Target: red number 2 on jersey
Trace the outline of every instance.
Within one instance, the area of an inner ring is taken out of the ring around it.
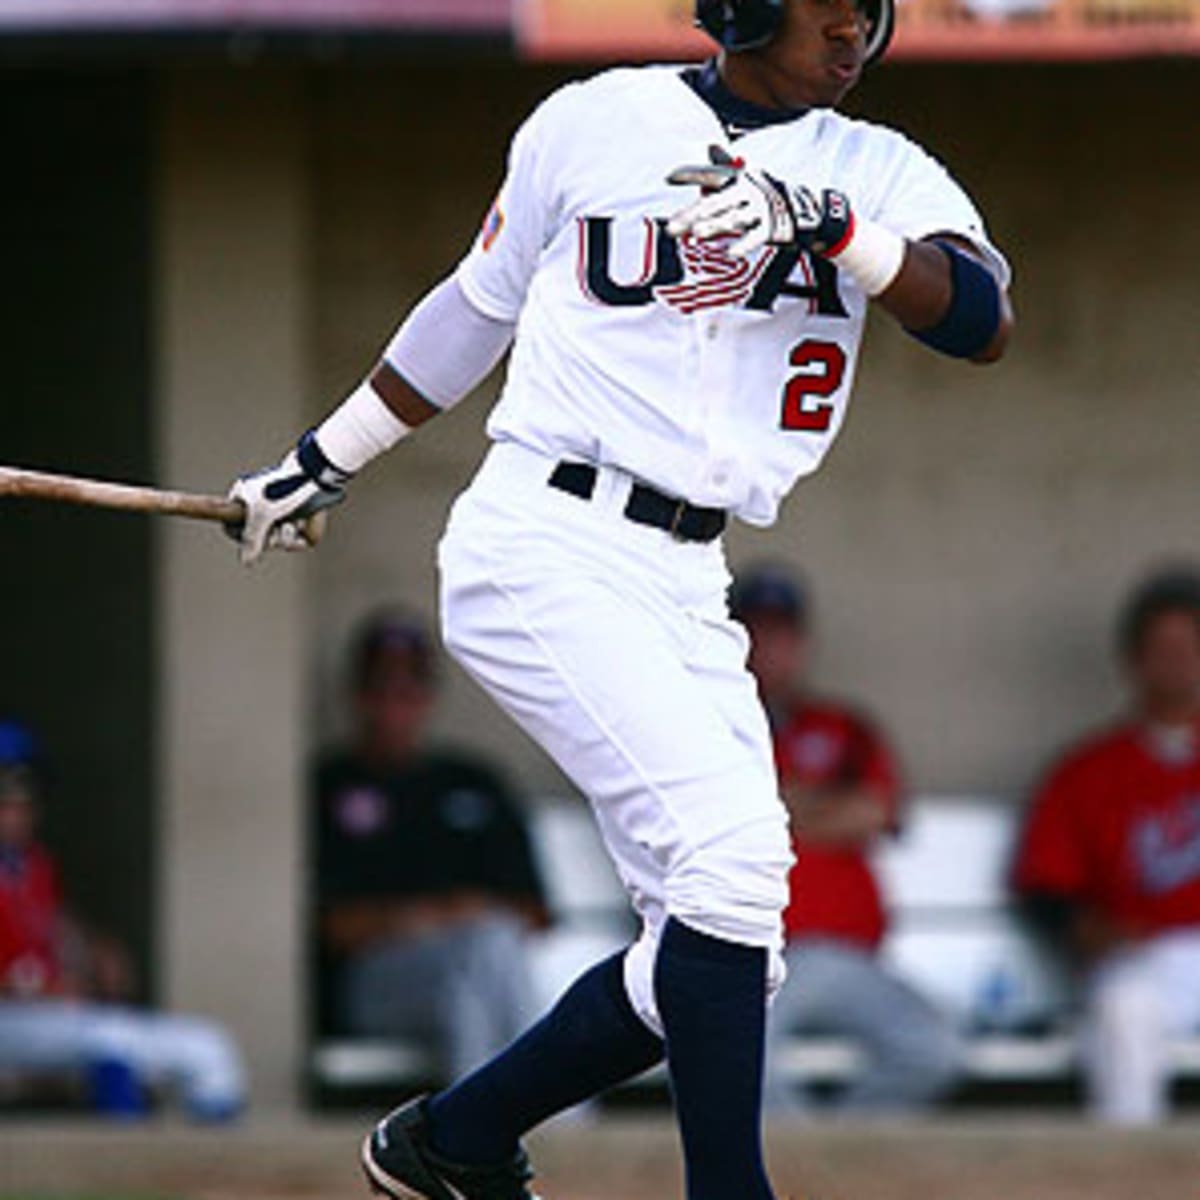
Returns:
[[[792,349],[789,360],[792,366],[801,370],[787,382],[783,397],[781,428],[790,431],[822,433],[829,430],[834,405],[819,402],[832,396],[842,384],[846,366],[846,354],[837,343],[807,339]]]

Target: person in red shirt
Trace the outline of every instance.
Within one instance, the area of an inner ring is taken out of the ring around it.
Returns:
[[[1091,1108],[1098,1118],[1118,1124],[1147,1124],[1162,1118],[1167,1110],[1170,1038],[1200,1030],[1200,572],[1172,571],[1151,577],[1131,597],[1119,623],[1119,648],[1133,696],[1132,712],[1124,720],[1083,742],[1053,767],[1033,799],[1015,866],[1014,883],[1035,923],[1080,971],[1084,1009],[1082,1055]]]
[[[245,1073],[238,1049],[223,1028],[204,1018],[151,1012],[121,1004],[123,956],[109,943],[90,935],[67,914],[54,858],[36,837],[39,779],[35,741],[26,727],[17,721],[0,720],[0,1069],[25,1077],[80,1077],[90,1081],[95,1108],[111,1116],[128,1117],[145,1113],[149,1090],[166,1086],[178,1092],[190,1116],[207,1122],[234,1117],[245,1104]]]
[[[0,996],[20,996],[56,993],[64,989],[59,949],[64,932],[60,918],[61,896],[57,869],[44,848],[30,841],[25,831],[32,821],[30,791],[21,771],[11,768],[0,772]]]
[[[952,1027],[930,1003],[884,967],[877,954],[887,928],[886,912],[869,854],[877,840],[900,830],[902,785],[891,748],[870,722],[842,704],[816,698],[805,686],[810,656],[809,604],[804,589],[789,570],[769,563],[740,575],[734,586],[730,606],[750,634],[749,668],[755,676],[771,725],[782,796],[789,812],[797,861],[790,878],[790,902],[784,916],[789,978],[773,1004],[768,1027],[768,1101],[775,1112],[803,1110],[811,1101],[804,1088],[792,1086],[782,1070],[782,1048],[792,1033],[801,1031],[845,1036],[857,1042],[864,1053],[865,1067],[835,1103],[840,1111],[910,1111],[928,1105],[951,1087],[959,1073],[959,1045]]]

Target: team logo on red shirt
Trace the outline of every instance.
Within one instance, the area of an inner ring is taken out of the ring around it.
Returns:
[[[1135,823],[1131,830],[1131,843],[1141,882],[1149,894],[1163,894],[1200,880],[1200,796],[1192,795],[1183,799],[1178,809],[1172,812],[1145,817]]]
[[[824,776],[832,770],[842,754],[843,741],[827,731],[816,730],[802,733],[790,740],[789,753],[793,768],[800,774],[811,776]]]

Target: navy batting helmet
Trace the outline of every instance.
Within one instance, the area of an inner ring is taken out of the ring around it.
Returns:
[[[785,0],[696,0],[696,22],[725,49],[736,52],[763,46],[772,39],[781,24]],[[865,62],[871,65],[883,56],[891,39],[894,27],[894,0],[862,0],[869,19]]]

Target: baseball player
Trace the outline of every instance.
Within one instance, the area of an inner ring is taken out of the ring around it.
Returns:
[[[1120,623],[1119,643],[1135,701],[1129,718],[1074,747],[1050,772],[1034,798],[1015,868],[1015,883],[1036,923],[1081,970],[1084,1006],[1082,1053],[1091,1109],[1102,1120],[1121,1125],[1145,1125],[1163,1118],[1168,1107],[1169,1040],[1200,1032],[1200,572],[1182,569],[1147,579],[1132,596]]]
[[[298,517],[340,500],[352,475],[474,387],[511,346],[506,387],[489,420],[490,452],[470,487],[455,503],[439,552],[443,636],[453,655],[587,794],[611,855],[644,924],[638,942],[577,980],[549,1014],[506,1051],[457,1085],[392,1112],[365,1142],[362,1160],[373,1185],[400,1199],[528,1200],[529,1168],[518,1139],[538,1122],[667,1058],[682,1140],[689,1200],[765,1200],[773,1195],[760,1152],[761,1079],[766,998],[781,982],[781,919],[792,857],[765,718],[745,666],[746,634],[729,618],[721,535],[731,517],[766,526],[795,480],[816,470],[845,417],[866,309],[872,300],[935,351],[983,362],[1000,357],[1009,334],[1008,270],[969,198],[938,163],[898,132],[841,117],[833,108],[888,45],[893,0],[698,0],[697,19],[721,47],[709,64],[612,70],[554,92],[515,134],[506,179],[467,258],[410,313],[368,379],[274,468],[234,483],[247,512],[240,534],[243,561],[302,542]]]

